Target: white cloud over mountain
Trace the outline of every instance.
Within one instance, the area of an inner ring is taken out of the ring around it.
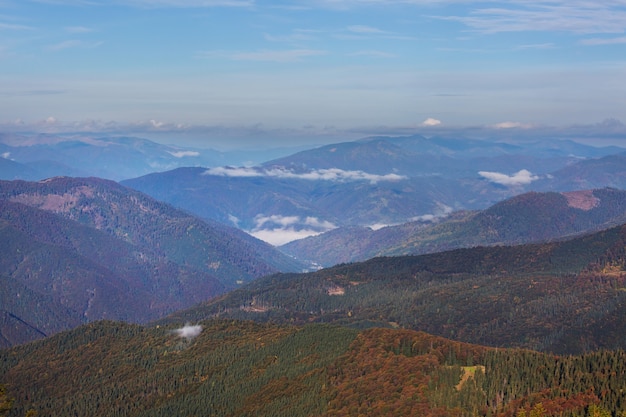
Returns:
[[[530,171],[523,169],[512,175],[508,175],[501,173],[496,172],[480,171],[479,175],[492,182],[498,184],[506,186],[514,186],[525,185],[529,184],[534,181],[539,179],[539,176],[533,175]]]
[[[406,179],[407,177],[396,174],[389,174],[381,175],[368,173],[358,170],[359,171],[343,170],[338,168],[318,169],[300,173],[283,168],[274,168],[270,169],[239,167],[216,167],[205,170],[204,175],[222,176],[231,177],[267,177],[289,179],[316,180],[345,182],[350,181],[368,181],[371,183],[375,183],[383,181],[397,181]]]
[[[184,338],[189,340],[194,338],[198,336],[202,331],[202,325],[193,325],[187,324],[181,328],[176,329],[171,332],[179,337]]]
[[[175,151],[173,152],[168,152],[168,153],[177,158],[190,157],[195,157],[200,156],[200,153],[196,151]]]
[[[314,217],[309,216],[305,217],[297,216],[267,215],[257,215],[254,220],[255,224],[254,229],[247,232],[255,237],[276,246],[282,245],[294,240],[302,239],[311,236],[317,235],[338,227],[331,222]]]

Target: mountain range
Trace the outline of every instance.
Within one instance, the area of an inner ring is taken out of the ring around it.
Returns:
[[[280,416],[424,415],[429,416],[625,416],[626,252],[626,155],[621,148],[595,148],[569,141],[507,142],[415,136],[370,138],[315,148],[254,165],[224,166],[225,155],[157,144],[139,138],[68,135],[1,136],[0,176],[12,179],[0,182],[0,344],[0,408],[0,415],[157,416],[165,415]],[[304,274],[313,261],[328,268]],[[292,242],[277,248],[250,235],[275,243]],[[65,172],[73,177],[41,177]]]
[[[294,241],[281,246],[280,250],[299,259],[310,261],[325,267],[347,262],[361,261],[378,256],[421,254],[480,245],[510,245],[554,240],[608,228],[626,222],[626,191],[611,188],[562,192],[529,192],[505,200],[483,210],[455,212],[431,221],[416,221],[374,230],[366,227],[343,227],[318,235]]]
[[[300,271],[304,266],[263,243],[236,229],[216,223],[209,223],[111,181],[94,178],[74,178],[58,177],[40,182],[0,181],[0,221],[3,256],[0,263],[3,291],[1,339],[4,346],[29,340],[72,327],[82,322],[104,318],[144,322],[217,295],[251,280],[278,271]]]
[[[381,257],[358,263],[340,265],[305,274],[279,274],[260,278],[241,288],[187,310],[180,311],[162,320],[160,324],[198,321],[213,318],[303,324],[312,322],[335,323],[359,328],[380,327],[415,329],[462,341],[498,347],[517,347],[559,353],[579,353],[602,348],[626,348],[626,224],[606,230],[564,241],[512,246],[476,247],[416,256]]]
[[[607,187],[626,188],[626,155],[621,148],[596,148],[569,142],[547,141],[542,145],[535,143],[516,145],[474,140],[428,139],[420,137],[395,138],[389,137],[329,145],[301,152],[254,167],[181,168],[123,181],[124,185],[137,189],[158,199],[183,208],[205,219],[211,219],[238,227],[275,245],[330,231],[339,227],[369,227],[373,229],[410,222],[436,219],[455,211],[484,209],[505,199],[530,191],[544,192],[548,191],[563,192]]]
[[[81,134],[42,134],[24,135],[0,133],[0,179],[9,180],[18,179],[35,181],[57,176],[89,177],[93,176],[117,181],[136,177],[158,171],[163,171],[185,166],[219,166],[231,164],[242,165],[258,164],[281,155],[286,155],[302,147],[251,150],[243,151],[222,151],[184,146],[160,144],[147,139],[128,136],[97,136]]]

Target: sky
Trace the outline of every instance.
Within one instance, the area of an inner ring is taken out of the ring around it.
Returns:
[[[552,134],[577,135],[599,143],[626,143],[626,25],[626,0],[513,0],[509,1],[411,0],[0,0],[0,131],[49,132],[73,131],[127,133],[207,147],[257,146],[267,143],[286,146],[308,141],[329,142],[375,134],[497,132],[515,132],[520,135]]]

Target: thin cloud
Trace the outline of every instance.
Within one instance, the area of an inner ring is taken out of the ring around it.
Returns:
[[[347,30],[350,32],[361,34],[388,34],[389,32],[373,27],[369,26],[361,25],[351,25],[353,26],[348,26]]]
[[[0,30],[33,30],[33,28],[28,26],[23,25],[13,24],[4,23],[0,22]]]
[[[583,45],[591,46],[606,45],[626,44],[626,37],[617,37],[615,38],[595,38],[582,40],[580,43]]]
[[[376,183],[382,181],[397,181],[407,179],[404,175],[390,174],[380,175],[367,173],[363,171],[349,171],[336,168],[311,170],[311,171],[301,173],[288,170],[284,168],[265,169],[240,167],[236,168],[228,167],[216,167],[205,170],[204,175],[235,177],[269,177],[287,179],[316,180],[344,182],[351,181],[368,181],[371,183]]]
[[[626,25],[626,11],[621,6],[622,2],[596,2],[592,3],[587,1],[553,1],[549,2],[536,0],[538,1],[517,1],[509,3],[501,3],[502,7],[475,9],[466,15],[450,16],[433,16],[433,18],[459,22],[479,32],[492,34],[506,32],[539,31],[552,31],[584,34],[597,33],[623,33],[623,29]]]
[[[263,50],[251,52],[231,52],[219,50],[211,51],[201,51],[195,54],[199,58],[218,59],[227,59],[235,61],[246,61],[269,62],[283,63],[300,62],[303,58],[323,55],[328,52],[322,50],[302,49],[294,49],[290,50]]]
[[[36,0],[37,2],[47,4],[69,6],[100,6],[113,4],[130,7],[153,8],[198,8],[221,7],[249,7],[255,4],[254,0],[114,0],[110,1],[98,0]]]
[[[273,35],[266,33],[263,35],[265,40],[271,42],[275,42],[296,43],[310,41],[314,40],[317,38],[312,34],[317,32],[306,30],[296,30],[291,33],[287,35]]]
[[[104,42],[86,42],[79,40],[68,40],[52,45],[48,46],[47,50],[54,52],[61,51],[67,49],[77,48],[90,49],[95,48],[101,46]]]
[[[316,230],[303,229],[297,230],[293,228],[278,228],[274,229],[266,229],[250,232],[249,234],[274,246],[280,246],[288,243],[292,241],[298,240],[313,236],[316,236],[324,232],[314,231]]]
[[[137,6],[149,8],[197,8],[220,7],[249,7],[255,4],[255,0],[124,0],[118,0],[118,4],[125,4],[131,6]]]
[[[93,29],[87,27],[81,26],[72,26],[70,27],[66,27],[65,30],[68,33],[75,34],[79,34],[90,33],[94,31]]]
[[[200,153],[196,151],[176,151],[174,152],[168,152],[168,153],[177,158],[191,157],[195,157],[200,156]]]
[[[502,173],[494,172],[480,171],[478,174],[491,182],[502,185],[507,186],[514,186],[527,185],[534,181],[540,178],[529,171],[524,169],[510,176]]]
[[[382,51],[374,50],[363,50],[365,51],[361,51],[355,52],[350,54],[350,56],[360,56],[376,58],[393,58],[397,57],[397,55]]]
[[[492,126],[493,128],[498,129],[505,129],[522,128],[527,129],[532,127],[532,125],[526,124],[519,122],[515,122],[508,121],[504,122],[498,123]]]
[[[321,50],[303,49],[295,49],[293,50],[264,50],[253,52],[242,52],[233,54],[229,57],[233,60],[244,61],[263,61],[283,63],[300,61],[306,57],[317,56],[326,54],[326,52]]]
[[[553,49],[556,47],[554,43],[542,43],[540,44],[531,44],[521,45],[516,48],[519,50],[528,50],[533,49],[538,50]]]
[[[317,235],[336,228],[337,226],[331,222],[310,216],[304,217],[299,216],[265,215],[258,215],[254,218],[255,228],[247,232],[251,235],[275,246],[279,246],[295,240]]]

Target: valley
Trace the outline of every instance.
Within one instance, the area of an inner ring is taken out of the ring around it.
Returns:
[[[626,201],[624,152],[614,148],[595,148],[564,142],[557,152],[554,146],[407,137],[379,137],[311,149],[255,166],[183,166],[117,182],[92,175],[0,180],[0,315],[0,404],[11,404],[8,414],[157,416],[179,414],[292,416],[296,415],[561,416],[623,415],[625,372],[621,367],[626,340]],[[148,142],[124,139],[119,145],[141,144],[141,150],[152,149]]]

